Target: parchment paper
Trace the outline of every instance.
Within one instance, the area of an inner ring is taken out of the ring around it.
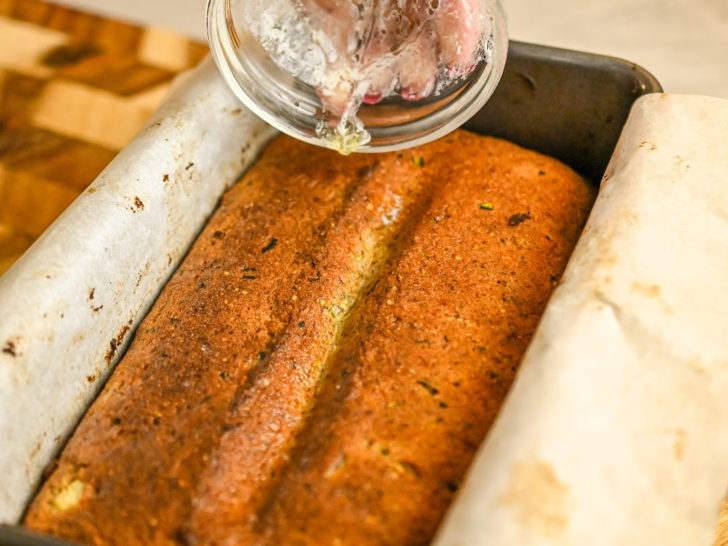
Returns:
[[[606,175],[600,195],[560,287],[555,292],[496,425],[483,446],[435,542],[436,546],[527,545],[590,546],[641,545],[682,546],[711,544],[728,477],[728,100],[661,94],[642,97],[634,107]]]
[[[137,137],[0,281],[0,523],[16,523],[39,480],[41,473],[87,407],[121,353],[132,331],[188,248],[223,192],[253,159],[274,132],[241,106],[225,85],[211,61],[206,61],[180,84]]]

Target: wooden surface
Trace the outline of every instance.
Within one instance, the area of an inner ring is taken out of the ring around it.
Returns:
[[[724,501],[724,502],[720,512],[720,516],[718,525],[718,529],[715,541],[713,546],[728,546],[728,495]]]
[[[157,28],[141,28],[34,0],[0,0],[0,275],[12,264],[129,141],[159,104],[175,74],[197,64],[207,54],[207,47],[171,32]]]

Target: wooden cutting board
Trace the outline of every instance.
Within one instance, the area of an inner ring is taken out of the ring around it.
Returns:
[[[161,28],[143,28],[35,0],[0,0],[0,276],[14,262],[131,139],[158,105],[175,75],[196,65],[207,53],[206,46]]]

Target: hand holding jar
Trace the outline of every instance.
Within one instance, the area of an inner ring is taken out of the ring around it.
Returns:
[[[211,46],[222,71],[240,98],[253,110],[280,129],[299,138],[345,151],[394,149],[425,142],[454,129],[482,105],[493,90],[502,72],[507,45],[502,13],[494,0],[210,0],[208,15]]]
[[[356,3],[333,0],[303,0],[301,7],[322,50],[328,52],[326,60],[338,86],[320,89],[321,98],[328,110],[335,115],[344,115],[351,96],[362,95],[364,103],[375,104],[395,93],[407,100],[415,101],[430,97],[438,81],[464,77],[473,70],[480,54],[481,38],[488,23],[484,9],[479,0],[385,0]]]

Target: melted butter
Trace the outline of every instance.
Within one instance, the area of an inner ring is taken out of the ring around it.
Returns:
[[[69,510],[77,506],[80,502],[82,498],[84,489],[84,483],[78,479],[74,479],[63,488],[55,492],[51,501],[51,505],[56,509],[60,511],[64,511]]]
[[[354,118],[354,122],[349,119],[342,119],[337,125],[332,127],[323,122],[319,123],[317,130],[317,135],[325,144],[329,148],[345,156],[357,151],[361,147],[367,144],[371,140],[371,136],[364,128],[360,121]]]
[[[352,2],[322,2],[318,0],[249,0],[243,4],[243,16],[248,28],[273,63],[297,81],[317,91],[321,104],[321,116],[316,127],[316,135],[323,145],[344,155],[352,154],[371,141],[371,136],[356,115],[367,94],[384,99],[400,95],[410,101],[439,94],[447,85],[467,75],[464,67],[453,68],[452,63],[462,63],[460,33],[466,38],[467,50],[473,49],[473,62],[483,55],[487,14],[470,13],[480,0],[427,0],[419,11],[412,12],[399,2],[392,0]],[[459,24],[461,32],[447,31],[449,58],[442,57],[442,40],[435,27],[459,16],[467,18]]]

